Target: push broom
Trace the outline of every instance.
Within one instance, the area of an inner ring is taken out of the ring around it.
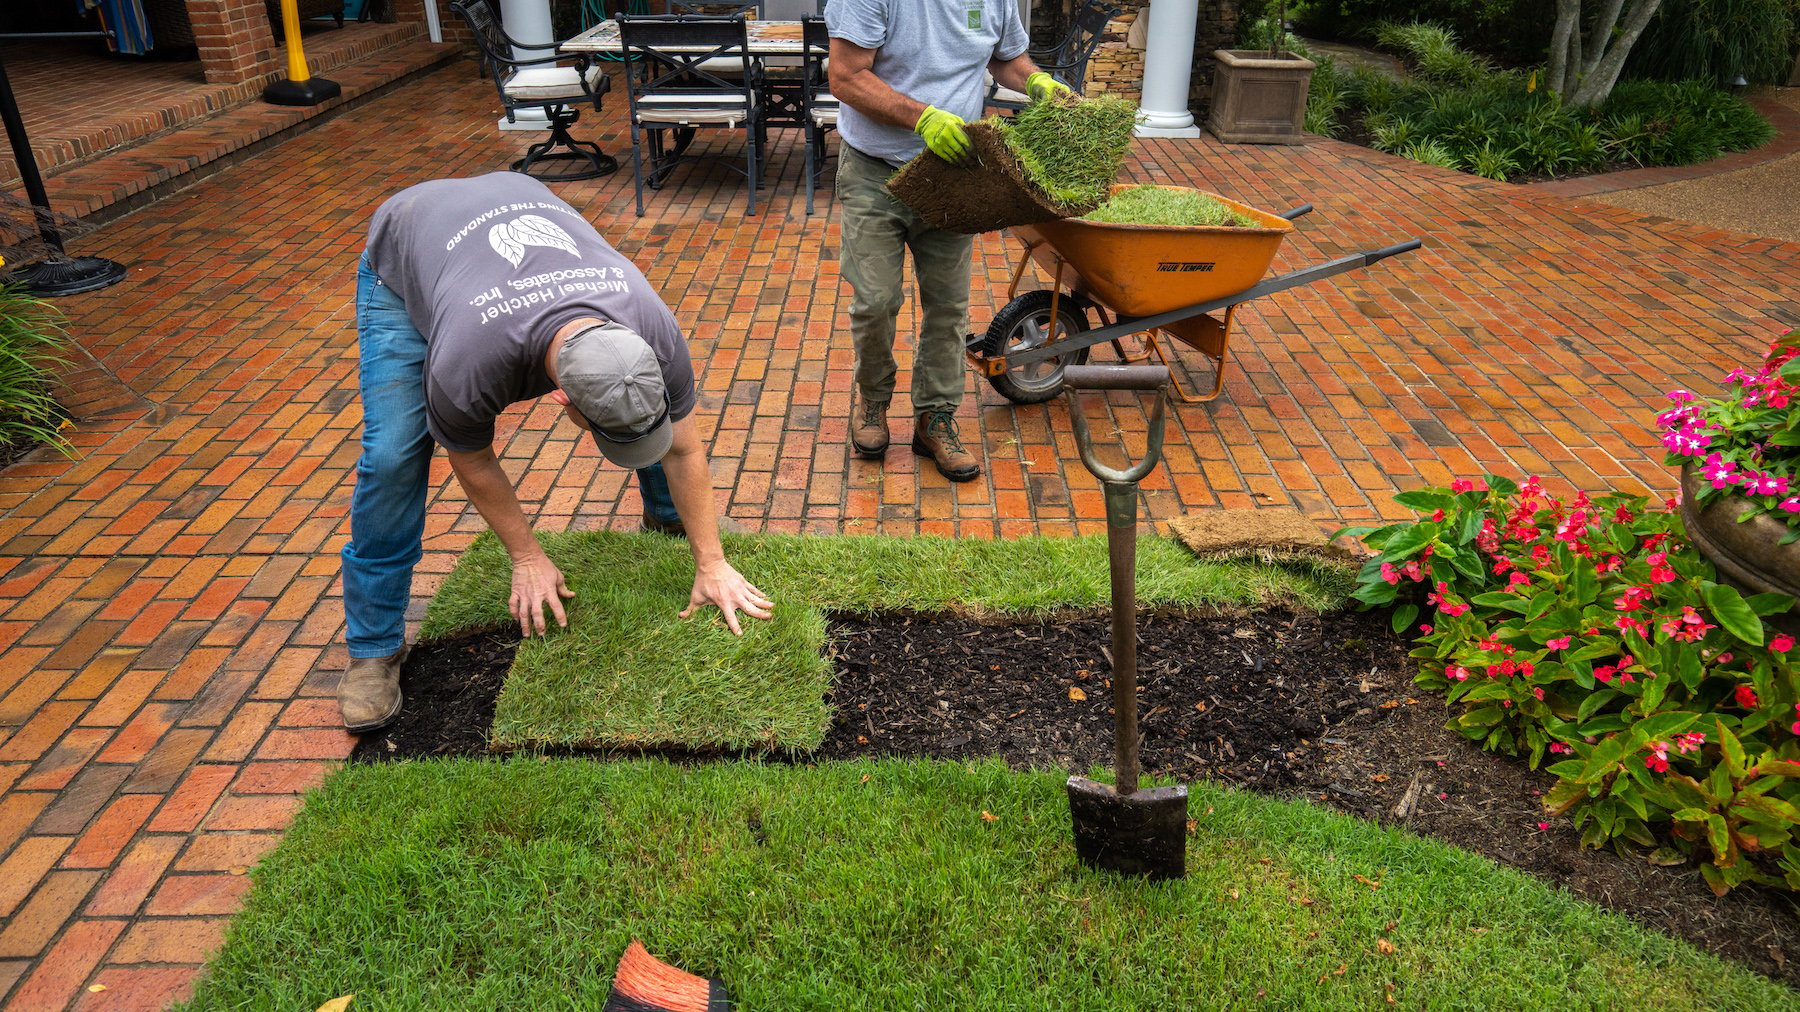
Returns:
[[[730,1005],[722,981],[689,973],[654,958],[637,939],[632,939],[622,955],[602,1012],[729,1012]]]

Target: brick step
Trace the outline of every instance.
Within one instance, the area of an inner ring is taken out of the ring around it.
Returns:
[[[236,91],[248,89],[232,108],[178,125],[83,161],[46,172],[45,187],[55,213],[99,225],[133,211],[315,125],[343,108],[352,107],[392,87],[460,58],[461,50],[455,45],[417,38],[383,46],[381,38],[369,38],[360,46],[338,49],[317,60],[308,55],[313,76],[335,81],[341,88],[341,96],[312,107],[276,106],[261,101],[262,82],[232,86]]]

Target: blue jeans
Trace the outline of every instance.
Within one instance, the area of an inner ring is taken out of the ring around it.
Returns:
[[[412,324],[403,301],[379,280],[365,259],[359,265],[356,303],[360,366],[359,378],[364,424],[351,509],[351,539],[341,551],[349,655],[353,658],[389,656],[404,647],[405,621],[413,570],[421,556],[430,463],[435,446],[427,428],[423,381],[427,342]],[[637,472],[641,494],[651,515],[667,523],[679,519],[660,463]]]

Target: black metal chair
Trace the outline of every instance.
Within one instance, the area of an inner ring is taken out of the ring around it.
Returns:
[[[603,68],[584,57],[574,57],[572,66],[560,65],[565,58],[555,54],[526,59],[515,58],[514,51],[553,48],[544,43],[526,43],[513,39],[504,31],[491,0],[452,0],[450,6],[467,22],[481,52],[483,65],[491,74],[509,122],[517,122],[515,113],[520,109],[541,108],[549,122],[550,138],[528,147],[524,157],[512,163],[511,169],[545,181],[565,181],[594,178],[618,171],[618,162],[592,142],[575,140],[568,131],[580,116],[576,105],[590,103],[597,112],[612,83]],[[554,162],[575,162],[574,166],[563,172],[532,171],[532,167]]]
[[[836,128],[840,104],[829,90],[828,67],[830,39],[824,18],[815,14],[803,16],[803,119],[806,141],[806,213],[810,215],[814,209],[814,192],[826,158],[826,134]]]
[[[1084,93],[1087,64],[1102,39],[1108,23],[1120,15],[1121,9],[1102,0],[1089,0],[1074,12],[1069,30],[1056,44],[1045,49],[1028,51],[1039,68],[1071,87],[1078,94]],[[993,82],[990,86],[987,104],[1002,109],[1019,110],[1029,103],[1029,97]]]
[[[626,64],[638,216],[644,215],[644,186],[660,191],[672,169],[683,160],[700,157],[686,153],[698,128],[743,130],[746,140],[749,215],[756,213],[756,191],[763,183],[759,155],[766,137],[759,67],[749,53],[746,19],[742,15],[724,18],[679,15],[641,16],[622,14],[617,17]],[[643,165],[647,153],[651,167],[647,176]]]

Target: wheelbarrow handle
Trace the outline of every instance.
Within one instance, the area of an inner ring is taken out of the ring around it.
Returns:
[[[1310,202],[1303,203],[1289,210],[1280,213],[1276,216],[1291,221],[1311,212],[1314,210],[1314,206]]]
[[[1161,365],[1069,365],[1063,369],[1063,384],[1072,389],[1107,390],[1130,390],[1153,391],[1161,389],[1169,383],[1169,369]]]
[[[1418,249],[1422,246],[1422,239],[1414,238],[1388,247],[1363,253],[1365,264],[1371,264],[1377,261],[1396,255]]]

